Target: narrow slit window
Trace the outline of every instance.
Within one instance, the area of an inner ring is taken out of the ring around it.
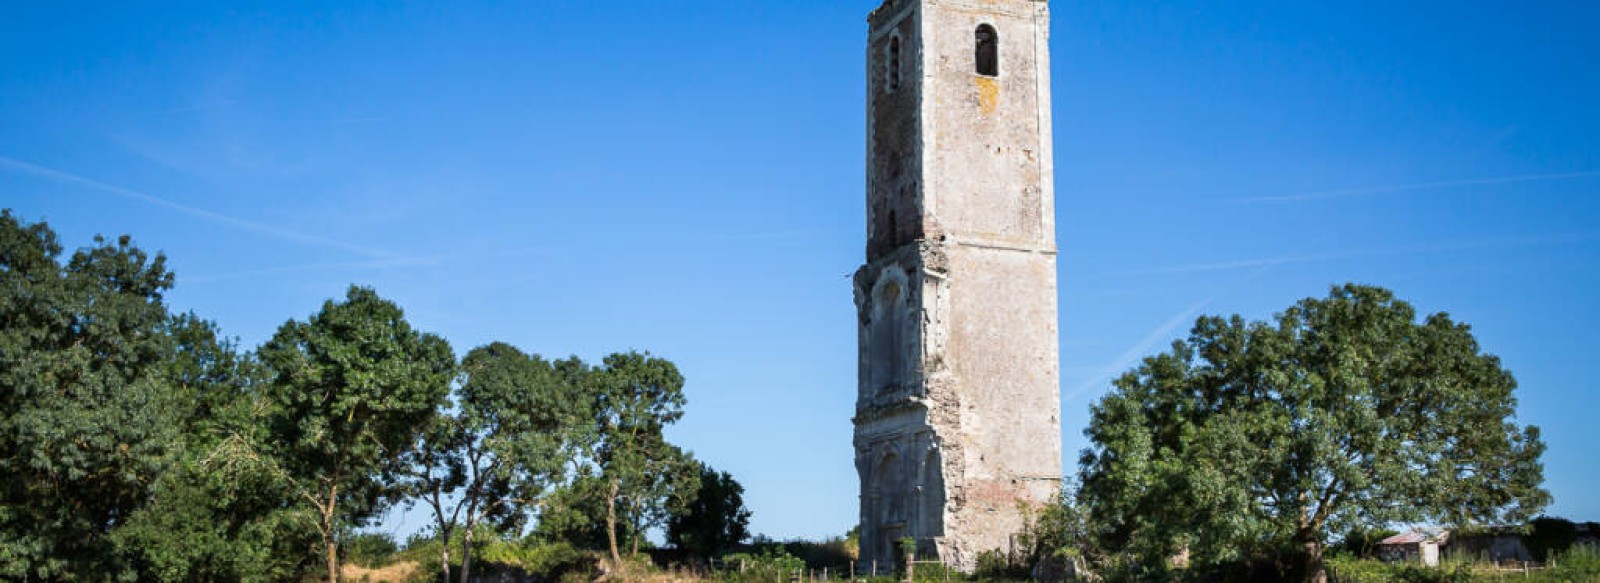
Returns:
[[[901,38],[897,35],[891,37],[887,52],[887,85],[888,91],[893,92],[898,90],[901,82]]]
[[[977,27],[975,34],[976,46],[975,54],[976,58],[976,71],[979,75],[991,77],[998,76],[999,66],[998,43],[998,35],[996,29],[991,24],[982,24]]]

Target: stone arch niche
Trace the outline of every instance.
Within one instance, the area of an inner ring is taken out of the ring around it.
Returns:
[[[917,339],[915,327],[916,322],[911,313],[909,277],[902,268],[891,266],[883,271],[871,290],[869,314],[866,331],[867,355],[867,386],[880,394],[900,390],[909,384],[908,357],[917,352],[906,344]]]
[[[877,516],[868,516],[877,548],[877,557],[895,557],[897,562],[902,553],[898,550],[899,540],[908,535],[908,478],[903,458],[891,448],[882,454],[872,473],[872,494],[877,500]]]

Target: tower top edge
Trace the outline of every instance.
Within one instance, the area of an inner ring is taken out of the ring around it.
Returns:
[[[939,4],[947,3],[939,0],[884,0],[880,5],[869,13],[867,18],[870,22],[883,14],[894,11],[900,7],[910,3]],[[1005,4],[1048,4],[1048,0],[985,0],[986,4],[1000,5]]]

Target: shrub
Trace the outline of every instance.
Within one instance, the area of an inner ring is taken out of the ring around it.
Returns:
[[[349,562],[364,567],[379,567],[384,566],[392,562],[395,554],[399,551],[399,546],[391,535],[384,533],[359,533],[352,536],[344,543],[342,548]]]
[[[1438,568],[1421,566],[1416,564],[1392,564],[1370,559],[1359,559],[1342,556],[1327,559],[1327,566],[1335,579],[1341,583],[1468,583],[1473,581],[1471,565],[1467,563],[1459,563]]]
[[[746,553],[735,553],[723,556],[725,566],[724,579],[732,581],[786,581],[789,575],[806,568],[805,561],[779,548],[767,547],[758,554]]]
[[[1578,528],[1574,522],[1562,518],[1540,517],[1530,521],[1531,531],[1522,538],[1536,560],[1545,561],[1567,550],[1577,540]]]
[[[1570,547],[1566,552],[1556,555],[1551,571],[1553,575],[1564,580],[1590,580],[1600,577],[1600,547],[1587,544],[1581,544]]]
[[[991,580],[1010,579],[1027,576],[1026,568],[1020,569],[1011,563],[1007,556],[999,550],[989,550],[979,552],[975,559],[974,575],[981,580]]]

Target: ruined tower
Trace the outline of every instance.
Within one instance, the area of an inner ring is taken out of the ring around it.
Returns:
[[[1048,9],[1046,0],[887,0],[869,16],[868,69],[867,262],[854,276],[859,332],[859,381],[854,443],[860,480],[861,566],[887,570],[902,561],[901,540],[913,540],[918,553],[969,571],[979,551],[1009,549],[1024,520],[1019,506],[1052,502],[1061,485],[1056,266],[1048,49]]]

